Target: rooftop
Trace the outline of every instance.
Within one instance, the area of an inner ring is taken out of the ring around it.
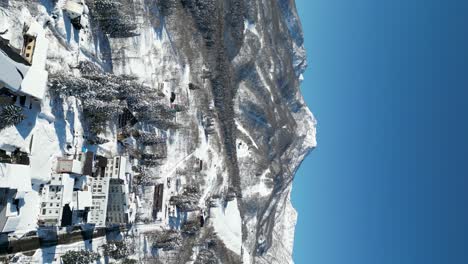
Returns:
[[[0,41],[0,70],[2,74],[0,76],[0,86],[3,86],[11,90],[16,92],[21,90],[21,85],[30,67],[28,62],[20,55],[9,46],[2,41]]]
[[[26,165],[0,163],[0,188],[9,188],[18,190],[18,192],[28,192],[32,190],[31,185],[31,167]]]

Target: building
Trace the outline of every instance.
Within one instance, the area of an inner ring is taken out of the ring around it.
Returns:
[[[38,222],[40,226],[66,226],[71,225],[73,193],[75,178],[70,174],[55,174],[51,176],[51,181],[41,189],[41,208]]]
[[[23,57],[31,64],[32,62],[36,44],[36,37],[31,35],[24,35],[23,45],[22,52]]]
[[[153,201],[153,206],[152,215],[153,219],[157,219],[162,218],[160,217],[162,216],[157,214],[161,214],[163,209],[163,198],[164,184],[159,184],[155,186],[155,188]]]
[[[11,232],[16,231],[19,224],[20,224],[21,218],[28,217],[28,212],[24,207],[25,203],[24,201],[27,196],[32,193],[31,182],[31,171],[29,166],[24,165],[0,163],[0,232]]]
[[[94,157],[94,153],[90,151],[85,152],[81,152],[75,155],[71,158],[59,158],[57,162],[56,173],[67,173],[84,175],[91,176],[93,173]]]
[[[45,68],[49,40],[45,36],[44,30],[37,22],[33,21],[27,26],[23,44],[20,55],[14,48],[10,46],[8,40],[1,39],[0,44],[0,68],[2,73],[0,77],[0,90],[7,89],[14,94],[20,96],[28,96],[35,100],[39,101],[43,99],[47,88],[47,84],[48,74]]]
[[[49,42],[45,35],[44,29],[36,21],[32,21],[28,26],[25,34],[24,35],[24,42],[22,51],[22,55],[32,64],[28,72],[25,76],[20,88],[21,88],[20,92],[24,94],[32,97],[37,100],[43,100],[47,87],[48,72],[45,69],[47,57],[48,44]]]
[[[72,224],[74,225],[87,223],[88,215],[91,210],[92,204],[92,194],[91,190],[82,190],[84,191],[78,190],[80,191],[74,191],[73,194],[73,199]]]
[[[74,159],[58,159],[57,163],[57,167],[56,172],[59,173],[65,173],[82,174],[83,170],[83,165],[81,161]]]
[[[19,54],[9,45],[7,40],[0,39],[0,68],[2,73],[0,76],[0,91],[2,91],[2,94],[8,95],[8,91],[13,92],[17,92],[20,88],[23,81],[26,75],[30,69],[31,64]]]
[[[86,223],[87,221],[87,216],[92,206],[92,198],[91,187],[92,177],[73,174],[62,173],[52,175],[51,180],[48,184],[41,189],[41,209],[39,219],[39,226],[59,226],[63,227],[68,226]]]
[[[83,169],[82,174],[90,176],[93,175],[94,170],[93,169],[94,163],[94,159],[95,157],[93,152],[92,151],[88,151],[84,153],[80,153],[78,156],[78,160],[82,162],[83,164]],[[84,154],[84,158],[83,156]]]
[[[107,206],[108,200],[109,182],[110,178],[106,172],[106,168],[108,165],[107,159],[103,157],[97,156],[97,169],[92,178],[91,185],[92,201],[92,205],[87,218],[87,223],[93,224],[97,226],[105,226],[106,222]]]
[[[136,212],[135,196],[131,191],[132,174],[126,172],[127,161],[125,157],[119,156],[112,159],[107,166],[108,170],[106,173],[110,178],[109,187],[109,196],[107,210],[107,219],[106,217],[107,224],[125,224],[133,222],[135,218]]]
[[[124,183],[124,180],[112,178],[110,179],[109,192],[109,196],[107,210],[107,224],[123,224],[129,223],[130,216],[129,205],[130,202],[129,199],[128,185]]]
[[[106,169],[106,175],[111,178],[116,179],[120,179],[125,180],[126,178],[125,173],[126,175],[127,160],[125,157],[121,156],[117,156],[109,160]]]
[[[138,121],[131,111],[127,108],[124,108],[122,113],[120,115],[119,113],[118,122],[118,127],[121,128],[125,128],[123,127],[129,126],[131,127],[135,125]]]

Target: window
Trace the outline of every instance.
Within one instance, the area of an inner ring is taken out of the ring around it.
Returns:
[[[31,46],[29,46],[28,45],[27,50],[31,50]]]
[[[58,212],[60,211],[56,210],[56,214],[60,213]]]
[[[50,204],[51,208],[53,205],[51,202]]]
[[[43,209],[42,212],[43,215],[46,215],[46,209]]]
[[[60,205],[61,204],[57,203],[57,207],[60,207]]]

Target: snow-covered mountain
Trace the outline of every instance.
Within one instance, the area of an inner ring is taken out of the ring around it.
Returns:
[[[178,109],[169,123],[161,121],[163,112],[147,110],[161,119],[152,123],[136,124],[135,129],[157,133],[167,140],[167,147],[156,165],[147,167],[156,182],[174,182],[165,195],[180,205],[177,216],[158,226],[157,233],[140,231],[151,228],[152,224],[137,223],[140,236],[134,243],[140,248],[134,258],[172,263],[292,263],[294,232],[297,214],[290,201],[291,187],[295,172],[304,158],[315,146],[315,119],[305,103],[299,88],[303,73],[307,65],[301,26],[293,0],[89,0],[81,2],[84,6],[79,21],[72,21],[65,10],[66,0],[45,0],[37,1],[3,0],[0,5],[0,29],[13,47],[22,47],[23,25],[35,20],[43,27],[49,43],[46,68],[48,72],[50,91],[42,103],[35,128],[38,132],[34,139],[48,144],[35,155],[47,158],[32,158],[32,163],[51,163],[51,157],[64,154],[77,133],[88,136],[81,143],[103,155],[133,155],[134,148],[143,149],[136,143],[122,143],[116,123],[110,118],[99,131],[92,129],[86,110],[103,91],[89,85],[84,95],[66,87],[71,79],[84,85],[90,80],[83,65],[89,65],[108,82],[125,82],[129,87],[136,83],[153,91],[156,97],[137,98],[138,90],[130,90],[125,103],[131,105],[129,97],[138,99],[151,107],[156,100],[168,108]],[[0,139],[0,146],[27,149],[29,142],[15,141]],[[192,219],[200,214],[206,219],[203,227],[187,232]],[[33,181],[47,182],[47,170],[41,170],[42,175],[33,176]],[[119,104],[114,105],[102,98],[103,109],[118,109]],[[0,137],[17,138],[15,131],[9,130]],[[147,240],[157,245],[155,250],[147,248]],[[143,148],[151,154],[159,153],[157,149]],[[142,118],[149,118],[136,110],[132,113]],[[102,142],[91,142],[88,138],[102,138]],[[111,19],[104,17],[107,11],[113,14]],[[126,76],[122,80],[111,76]]]

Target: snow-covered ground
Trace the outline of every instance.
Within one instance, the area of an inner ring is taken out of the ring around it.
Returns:
[[[108,73],[135,75],[142,84],[154,87],[169,107],[172,93],[176,96],[175,103],[188,109],[176,115],[175,121],[180,124],[180,128],[162,132],[151,126],[141,126],[146,130],[167,135],[167,157],[158,166],[149,169],[152,175],[158,178],[156,183],[164,184],[162,214],[146,223],[135,223],[131,230],[137,250],[133,258],[140,259],[158,254],[152,247],[151,233],[165,229],[182,230],[187,213],[174,211],[175,207],[169,204],[171,196],[184,194],[184,187],[195,187],[199,189],[197,205],[201,209],[189,214],[208,216],[206,225],[213,228],[219,240],[246,263],[290,263],[296,214],[289,201],[288,180],[309,149],[315,146],[315,121],[301,97],[296,78],[300,79],[300,71],[305,64],[304,50],[294,42],[290,48],[286,29],[295,28],[295,14],[290,12],[286,22],[271,22],[276,11],[269,6],[256,6],[259,12],[240,22],[243,26],[244,40],[237,55],[230,62],[239,84],[234,99],[235,116],[226,116],[215,107],[210,80],[201,82],[200,73],[209,64],[207,50],[198,48],[200,33],[193,31],[189,17],[183,21],[166,21],[160,17],[158,6],[151,1],[134,1],[135,20],[139,25],[139,35],[128,38],[109,38],[90,24],[89,12],[85,12],[82,17],[83,30],[76,30],[62,8],[66,0],[51,1],[45,0],[28,4],[35,6],[31,10],[23,2],[12,0],[10,10],[0,9],[0,32],[7,28],[12,45],[20,48],[22,41],[22,24],[33,19],[43,27],[48,42],[47,63],[46,68],[50,75],[62,71],[76,76],[80,74],[76,67],[80,61],[91,61]],[[57,157],[82,149],[84,133],[80,102],[73,96],[61,99],[45,96],[42,102],[25,111],[28,118],[19,125],[0,131],[0,147],[11,151],[18,148],[30,154],[33,189],[25,198],[28,219],[21,219],[18,233],[35,228],[39,208],[37,192],[39,184],[47,182],[55,169]],[[25,263],[44,262],[52,264],[56,257],[67,250],[84,248],[98,250],[98,245],[105,243],[103,239],[97,239],[91,244],[79,243],[40,250]],[[122,154],[123,148],[116,141],[117,132],[113,123],[100,136],[110,141],[92,149],[104,157]],[[229,160],[225,152],[225,135],[220,124],[221,118],[231,118],[237,161]],[[139,212],[151,219],[153,203],[151,195],[139,197]],[[234,186],[228,165],[237,165],[241,186]],[[194,244],[190,258],[193,263],[205,242],[201,239]],[[238,187],[242,190],[233,201],[228,201],[227,193]],[[208,117],[213,119],[213,132],[206,133],[205,121]],[[200,85],[200,90],[189,90],[189,83]],[[217,202],[217,207],[208,208],[208,203]],[[274,188],[282,190],[271,197]],[[262,257],[256,254],[264,249],[266,253]],[[202,169],[196,168],[201,160]],[[272,31],[272,24],[279,26]],[[248,231],[243,238],[242,230]],[[174,225],[173,218],[179,218]],[[176,250],[166,255],[176,254]]]
[[[210,222],[214,226],[215,231],[222,240],[226,246],[228,248],[237,254],[241,256],[242,238],[242,224],[239,210],[237,204],[237,198],[232,201],[227,203],[226,207],[221,205],[210,209]]]

